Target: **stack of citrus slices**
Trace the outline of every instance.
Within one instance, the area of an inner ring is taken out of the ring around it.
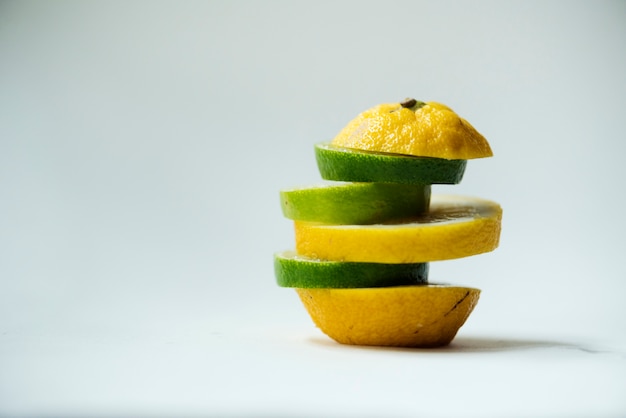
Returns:
[[[283,214],[294,221],[296,249],[274,254],[275,275],[279,286],[295,288],[315,324],[332,339],[345,344],[414,347],[435,347],[450,344],[478,301],[480,290],[461,286],[429,283],[429,262],[466,257],[495,250],[499,242],[502,212],[498,203],[471,197],[430,194],[433,184],[457,184],[462,180],[467,160],[493,156],[489,143],[469,123],[443,104],[407,99],[401,103],[381,104],[358,115],[329,143],[316,144],[315,150],[319,171],[325,183],[309,187],[282,190],[280,194]]]

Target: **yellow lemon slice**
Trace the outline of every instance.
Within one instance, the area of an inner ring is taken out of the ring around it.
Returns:
[[[447,345],[451,342],[478,302],[480,290],[472,288],[432,284],[422,285],[378,288],[344,289],[295,289],[316,326],[329,337],[342,344],[413,347],[435,347]]]
[[[492,151],[488,142],[476,129],[447,106],[434,102],[422,103],[411,98],[401,103],[381,104],[363,112],[350,122],[332,141],[332,145],[371,151],[448,159],[471,159],[493,156]]]
[[[460,258],[492,251],[498,247],[501,227],[502,209],[496,202],[477,198],[447,195],[433,195],[429,212],[402,223],[391,223],[371,225],[335,225],[311,222],[295,221],[296,250],[298,254],[313,258],[340,261],[391,263],[419,263]]]

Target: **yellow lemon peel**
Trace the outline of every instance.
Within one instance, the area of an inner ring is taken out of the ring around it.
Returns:
[[[448,159],[470,159],[490,157],[494,154],[487,140],[468,122],[459,116],[448,106],[435,102],[422,103],[413,101],[419,105],[405,108],[402,103],[387,103],[376,106],[363,112],[345,126],[331,143],[337,146],[379,152]]]
[[[480,290],[472,288],[432,284],[425,285],[376,288],[346,289],[295,289],[316,326],[329,337],[342,344],[412,347],[435,347],[447,345],[451,342],[478,302]]]

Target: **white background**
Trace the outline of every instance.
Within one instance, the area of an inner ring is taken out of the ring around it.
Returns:
[[[626,84],[626,4],[622,1],[444,2],[24,2],[0,1],[0,415],[5,416],[162,416],[626,416],[626,345],[624,179]],[[468,194],[496,200],[505,208],[500,249],[490,254],[431,265],[431,280],[469,285],[482,289],[481,301],[451,347],[441,350],[391,350],[338,346],[315,329],[293,291],[275,286],[271,254],[294,246],[292,226],[280,213],[278,190],[319,181],[312,144],[332,138],[356,114],[380,102],[397,102],[408,96],[449,105],[488,138],[496,156],[470,162],[461,185],[434,187],[433,192]]]

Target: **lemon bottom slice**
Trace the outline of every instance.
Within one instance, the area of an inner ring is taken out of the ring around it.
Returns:
[[[390,263],[419,263],[460,258],[492,251],[498,247],[501,227],[502,209],[496,202],[470,197],[443,195],[432,195],[429,212],[414,219],[410,222],[358,226],[354,225],[333,225],[299,221],[295,222],[296,253],[313,258],[340,261]]]
[[[411,347],[435,347],[447,345],[451,342],[478,302],[480,290],[472,288],[431,284],[425,285],[362,289],[295,289],[316,326],[329,337],[342,344]]]
[[[413,185],[386,183],[334,183],[298,188],[289,189],[280,191],[281,205],[284,216],[290,219],[321,222],[336,224],[370,224],[417,215],[424,212],[428,209],[431,195],[431,185]]]
[[[428,263],[397,264],[363,263],[329,261],[312,259],[300,256],[292,251],[285,251],[274,255],[274,267],[277,284],[282,287],[311,288],[364,288],[420,284],[426,283],[428,275]]]
[[[386,182],[412,184],[458,184],[462,179],[468,161],[459,159],[453,160],[439,158],[411,156],[368,151],[335,146],[327,143],[320,143],[315,146],[316,160],[321,177],[326,180],[364,182]]]

